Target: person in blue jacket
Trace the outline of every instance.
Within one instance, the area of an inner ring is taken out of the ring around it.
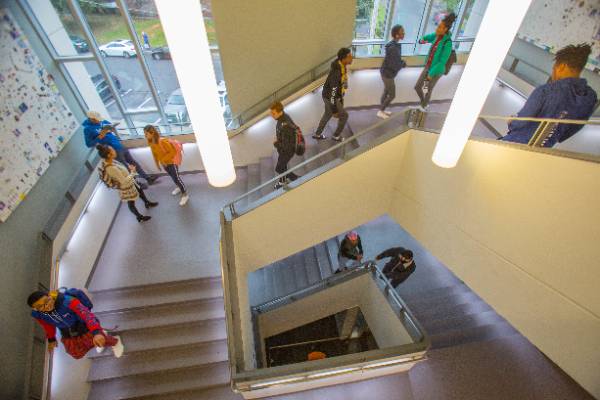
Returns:
[[[378,118],[387,119],[392,113],[385,111],[395,97],[396,90],[395,83],[395,78],[400,70],[407,65],[402,58],[401,45],[400,41],[404,38],[405,34],[404,28],[400,25],[395,25],[391,31],[392,40],[389,41],[385,46],[385,56],[380,71],[381,76],[384,86],[384,90],[381,99],[381,106],[377,114]]]
[[[591,46],[587,44],[568,45],[557,52],[550,82],[535,88],[516,117],[523,117],[564,119],[587,120],[595,110],[597,103],[597,94],[580,75],[586,64],[591,51]],[[510,121],[509,126],[509,132],[499,140],[527,144],[538,127],[539,122],[523,121]],[[577,133],[584,126],[573,124],[557,124],[543,143],[542,147],[552,147],[557,143],[563,142]]]
[[[95,111],[87,111],[87,119],[83,122],[85,143],[88,148],[94,148],[99,144],[107,145],[113,148],[117,154],[116,160],[126,166],[131,165],[135,166],[137,173],[151,185],[155,182],[157,178],[149,175],[145,172],[141,166],[133,157],[130,152],[122,143],[115,130],[115,126],[109,121],[102,118],[101,114]]]

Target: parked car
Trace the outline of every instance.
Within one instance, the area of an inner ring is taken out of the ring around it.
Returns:
[[[86,41],[82,38],[75,35],[69,35],[69,36],[74,47],[78,54],[79,53],[85,53],[89,51],[89,47]]]
[[[180,87],[170,94],[164,109],[165,113],[167,117],[168,123],[177,124],[189,124],[190,120],[188,112],[182,94]]]
[[[160,47],[152,49],[151,54],[152,58],[156,60],[167,59],[171,59],[171,55],[168,47]]]
[[[126,58],[133,57],[137,55],[135,48],[131,40],[116,40],[103,45],[99,46],[100,53],[103,57],[110,56],[121,56]]]
[[[107,83],[103,76],[100,73],[91,77],[93,83],[95,87],[97,92],[104,103],[108,102],[113,96]],[[111,75],[117,89],[121,92],[121,84],[119,80],[115,75]]]

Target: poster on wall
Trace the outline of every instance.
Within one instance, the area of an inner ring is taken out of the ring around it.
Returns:
[[[592,45],[592,51],[586,67],[591,70],[600,73],[600,0],[534,0],[518,32],[518,37],[550,52],[555,53],[563,47],[572,44],[588,43]]]
[[[4,223],[47,169],[52,159],[56,157],[79,126],[59,91],[52,76],[46,70],[32,50],[30,44],[11,14],[8,10],[0,8],[0,91],[2,99],[0,107],[0,221]]]

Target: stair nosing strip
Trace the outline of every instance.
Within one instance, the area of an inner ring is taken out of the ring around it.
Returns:
[[[141,311],[145,309],[152,308],[152,309],[165,308],[184,305],[190,303],[196,304],[201,303],[208,303],[213,302],[219,300],[224,300],[224,296],[213,297],[189,300],[184,300],[172,302],[159,303],[154,305],[150,305],[135,307],[123,308],[107,310],[97,311],[93,310],[93,313],[98,316],[113,314],[121,314],[129,312]]]
[[[222,276],[212,276],[210,277],[198,278],[186,279],[174,281],[169,281],[146,284],[121,287],[106,289],[92,290],[86,287],[90,292],[92,296],[105,293],[113,292],[138,290],[144,288],[153,288],[161,286],[165,287],[182,285],[185,284],[195,284],[203,282],[209,282],[211,283],[222,282]]]

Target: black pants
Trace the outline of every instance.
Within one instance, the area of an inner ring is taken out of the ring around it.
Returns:
[[[124,148],[116,152],[118,153],[116,159],[120,162],[126,167],[130,164],[135,166],[137,172],[143,179],[148,180],[148,176],[141,166],[133,157],[130,152],[127,148]]]
[[[420,99],[420,103],[422,107],[426,107],[429,103],[432,93],[433,89],[440,77],[441,76],[433,77],[428,81],[428,88],[427,93],[424,93],[423,86],[428,77],[428,69],[424,67],[422,72],[418,79],[414,88],[418,95]]]
[[[182,194],[186,194],[186,189],[184,184],[180,177],[178,169],[178,166],[175,164],[170,164],[168,165],[164,165],[165,170],[169,175],[173,181],[177,186],[180,190]]]
[[[135,200],[129,200],[131,201],[127,201],[127,205],[130,211],[138,218],[142,217],[143,216],[137,209],[135,204]],[[143,190],[136,186],[139,196],[144,202],[146,205],[150,202],[147,198]]]
[[[275,170],[277,174],[281,174],[288,170],[288,164],[294,155],[294,152],[278,152],[278,160],[276,165]],[[292,172],[286,175],[284,178],[279,180],[282,181],[286,178],[291,180],[295,180],[299,177]]]
[[[392,101],[395,97],[396,93],[395,81],[394,78],[388,78],[382,75],[381,76],[382,80],[384,84],[384,90],[380,102],[381,105],[380,110],[383,111],[390,105]]]
[[[338,99],[336,102],[335,110],[337,114],[338,118],[338,124],[336,129],[333,135],[335,137],[339,137],[343,130],[348,119],[348,114],[345,110],[342,101]],[[324,103],[325,107],[324,113],[321,119],[317,129],[315,133],[317,135],[321,135],[326,126],[328,122],[334,114],[334,108],[332,104],[327,99],[323,98]]]

